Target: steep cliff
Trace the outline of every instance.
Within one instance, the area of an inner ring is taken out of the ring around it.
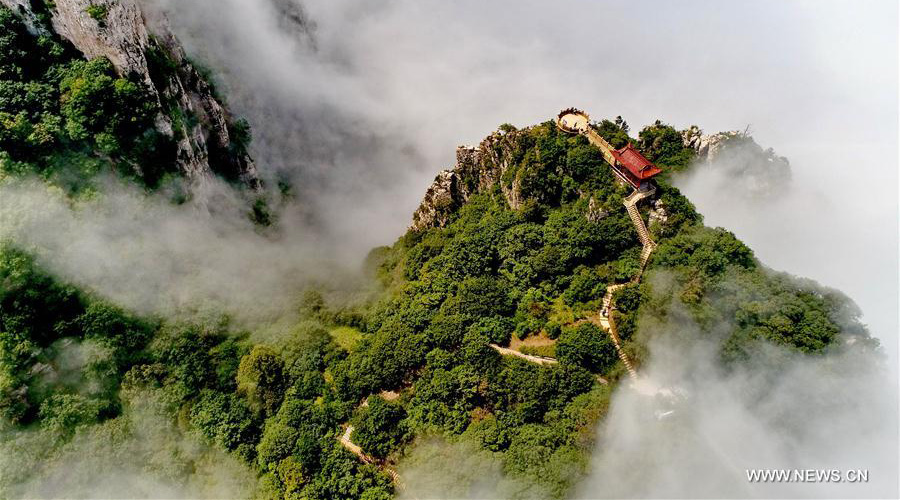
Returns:
[[[157,129],[174,140],[177,148],[177,168],[193,182],[217,174],[229,180],[242,183],[254,189],[260,186],[256,168],[246,149],[248,129],[245,123],[233,119],[215,95],[210,85],[187,58],[176,38],[167,29],[165,19],[149,18],[135,0],[58,0],[54,2],[39,0],[0,0],[3,4],[19,14],[34,34],[45,34],[52,31],[70,43],[88,59],[103,57],[108,58],[119,74],[141,80],[158,102],[160,110],[155,120]]]
[[[549,122],[537,126],[521,129],[505,126],[488,136],[477,147],[461,146],[456,151],[457,160],[455,167],[440,172],[433,183],[428,189],[422,203],[414,214],[411,229],[416,231],[431,227],[445,227],[450,221],[450,217],[472,194],[491,191],[496,188],[500,190],[511,209],[520,209],[528,196],[523,193],[523,180],[527,174],[527,169],[518,168],[531,144],[530,137],[537,130],[552,127]]]

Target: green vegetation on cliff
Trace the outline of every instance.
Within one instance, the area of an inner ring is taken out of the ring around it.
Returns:
[[[175,148],[172,139],[157,131],[152,120],[159,106],[141,82],[117,75],[109,61],[102,57],[87,61],[60,40],[47,36],[32,36],[20,20],[8,9],[0,6],[0,139],[0,176],[31,173],[63,185],[77,186],[101,170],[115,168],[120,173],[150,186],[156,186],[165,174],[175,172]]]

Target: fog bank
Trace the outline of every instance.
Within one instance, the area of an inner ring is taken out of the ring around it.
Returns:
[[[740,366],[735,370],[722,370],[718,349],[720,338],[734,328],[728,324],[715,325],[710,332],[701,332],[690,319],[690,313],[673,306],[664,324],[644,317],[640,322],[641,334],[651,337],[649,362],[640,369],[641,376],[676,394],[649,396],[626,385],[614,395],[610,413],[602,425],[590,476],[582,485],[577,496],[584,498],[892,498],[897,496],[897,381],[891,377],[882,356],[858,344],[839,347],[825,356],[792,355],[774,347],[751,366]],[[844,482],[749,482],[746,471],[757,469],[836,469]],[[648,276],[656,294],[670,294],[659,272]],[[845,473],[849,471],[868,471],[868,482],[848,482]]]
[[[230,187],[214,183],[204,187],[197,200],[175,206],[164,192],[152,196],[135,187],[110,178],[100,182],[99,194],[72,201],[59,191],[34,180],[0,182],[0,241],[10,240],[35,254],[40,264],[55,275],[135,311],[167,317],[187,317],[198,314],[227,314],[244,324],[275,320],[294,311],[299,290],[313,283],[339,283],[353,275],[358,266],[346,267],[325,252],[327,237],[284,219],[271,228],[263,229],[251,223],[246,204]]]
[[[254,490],[256,479],[251,470],[234,456],[205,444],[202,437],[181,430],[172,418],[173,409],[158,392],[151,390],[123,391],[124,415],[99,424],[80,427],[70,441],[64,443],[52,428],[7,431],[0,421],[0,487],[7,488],[2,493],[10,498],[74,498],[195,499],[248,498]]]

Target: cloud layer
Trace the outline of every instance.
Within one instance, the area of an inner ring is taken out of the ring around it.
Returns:
[[[42,265],[61,277],[138,312],[171,317],[221,311],[244,323],[274,320],[294,309],[299,290],[315,281],[337,283],[353,273],[324,251],[324,237],[304,225],[287,223],[268,233],[251,224],[244,201],[226,186],[213,184],[203,188],[202,203],[172,204],[164,193],[151,195],[110,178],[101,183],[99,195],[73,201],[59,191],[34,180],[0,182],[0,241],[8,239],[34,252]]]
[[[651,338],[649,362],[641,370],[645,385],[662,387],[672,395],[635,390],[628,383],[614,395],[610,413],[602,425],[591,473],[576,495],[582,498],[890,498],[897,495],[897,386],[880,357],[856,344],[817,358],[773,349],[750,365],[727,371],[721,367],[716,333],[701,332],[686,313],[673,306],[664,324],[644,317],[640,325],[641,333]],[[838,470],[845,482],[750,482],[746,471],[759,469]],[[868,482],[847,482],[845,474],[849,471],[868,471]],[[668,294],[661,275],[651,273],[655,293]],[[727,334],[732,327],[725,323],[712,329]]]

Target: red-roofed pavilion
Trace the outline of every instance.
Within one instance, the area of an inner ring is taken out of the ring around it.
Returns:
[[[642,183],[648,180],[663,171],[645,157],[629,143],[625,147],[611,152],[616,161],[614,167],[615,172],[624,180],[636,188],[640,187]]]

